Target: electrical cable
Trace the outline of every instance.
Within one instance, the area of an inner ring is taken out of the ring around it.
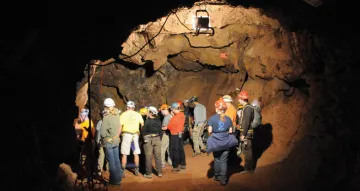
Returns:
[[[207,48],[220,49],[228,47],[234,43],[235,42],[232,42],[226,45],[220,46],[215,47],[210,45],[206,46],[196,46],[192,45],[189,38],[184,34],[181,35],[184,36],[187,40],[191,48]]]
[[[106,66],[112,64],[119,64],[114,62],[117,60],[125,60],[130,58],[136,55],[146,47],[146,45],[147,45],[160,34],[169,18],[172,14],[174,14],[178,20],[180,24],[184,26],[187,30],[192,31],[192,29],[188,28],[180,19],[176,13],[178,12],[176,11],[171,11],[167,16],[165,20],[157,34],[150,39],[137,51],[131,55],[126,55],[121,53],[119,54],[126,56],[122,58],[119,55],[117,58],[113,58],[108,60],[107,63],[101,64],[90,63],[89,65],[104,66]],[[183,33],[180,35],[183,35],[187,40],[191,48],[206,48],[221,49],[229,46],[235,42],[232,42],[229,44],[221,46],[215,47],[210,45],[208,46],[196,46],[192,45],[189,38]]]
[[[124,58],[120,58],[120,57],[119,55],[118,59],[123,60],[130,58],[138,54],[141,50],[145,48],[146,44],[147,45],[154,39],[158,36],[164,27],[168,19],[172,14],[176,13],[177,12],[173,12],[169,13],[161,27],[157,34],[146,42],[140,49],[131,55],[127,55],[121,54],[125,56]],[[105,66],[115,63],[113,62],[109,62],[109,63],[101,65],[102,64],[96,64],[94,63],[88,65]]]

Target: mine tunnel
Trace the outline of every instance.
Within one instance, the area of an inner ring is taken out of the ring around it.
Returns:
[[[76,136],[73,122],[82,108],[91,108],[91,120],[96,124],[100,119],[104,99],[110,97],[114,100],[118,109],[124,111],[128,100],[135,101],[136,110],[146,106],[158,107],[162,104],[197,96],[207,110],[207,118],[215,114],[214,102],[224,95],[230,95],[235,101],[240,89],[250,93],[250,101],[261,100],[262,128],[258,130],[259,140],[257,162],[254,174],[240,175],[235,166],[229,166],[231,176],[228,184],[223,188],[208,177],[209,164],[213,159],[211,155],[194,158],[187,154],[188,169],[179,175],[168,173],[161,179],[146,180],[142,177],[125,177],[119,188],[108,188],[112,190],[298,190],[360,190],[360,155],[358,134],[359,130],[356,119],[359,108],[358,93],[359,67],[355,56],[359,37],[353,23],[357,22],[353,5],[333,0],[249,1],[178,1],[167,2],[125,2],[93,4],[76,4],[72,6],[52,4],[48,8],[49,20],[42,23],[48,27],[36,27],[8,34],[8,38],[3,38],[4,44],[2,54],[5,70],[17,71],[15,76],[3,71],[2,77],[7,83],[3,89],[14,94],[17,99],[27,99],[20,105],[26,108],[27,114],[23,119],[28,121],[27,125],[21,124],[16,117],[12,120],[21,130],[21,144],[27,145],[20,157],[13,160],[17,165],[13,180],[22,180],[22,184],[13,184],[13,190],[73,190],[78,156]],[[194,26],[194,15],[197,10],[205,10],[209,15],[209,23],[214,32],[196,34]],[[11,85],[22,84],[21,94]],[[94,60],[100,60],[97,65],[90,65]],[[40,20],[30,17],[29,22]],[[192,148],[187,144],[187,153]]]

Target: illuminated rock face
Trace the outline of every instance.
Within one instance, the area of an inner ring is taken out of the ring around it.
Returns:
[[[305,188],[320,177],[321,172],[326,171],[331,162],[337,161],[334,149],[343,151],[347,140],[351,139],[351,129],[341,116],[344,111],[339,101],[349,90],[348,86],[341,87],[335,79],[340,67],[336,66],[333,57],[347,57],[340,51],[334,55],[325,51],[321,57],[315,50],[320,50],[323,46],[317,37],[305,32],[299,33],[289,31],[275,19],[264,15],[260,10],[254,8],[234,7],[226,5],[207,5],[206,9],[210,16],[210,22],[215,31],[214,36],[201,35],[197,36],[191,35],[193,14],[200,7],[184,8],[180,9],[169,17],[160,34],[133,57],[126,59],[127,63],[116,63],[103,68],[102,72],[98,71],[91,80],[91,104],[95,121],[99,119],[103,100],[107,97],[112,97],[120,109],[124,110],[124,103],[129,100],[135,101],[137,108],[153,105],[157,107],[161,104],[187,99],[194,95],[199,96],[199,102],[207,106],[209,118],[214,112],[214,102],[223,95],[228,94],[236,101],[236,88],[249,91],[251,101],[256,99],[261,101],[264,129],[260,130],[263,141],[263,152],[257,163],[258,168],[264,167],[271,180],[264,185],[272,188],[275,184],[280,188],[292,185]],[[156,35],[167,18],[166,16],[153,22],[143,25],[131,33],[123,45],[122,55],[131,55],[138,51],[147,41]],[[79,86],[77,103],[84,103],[86,91],[82,90]],[[345,73],[341,73],[342,82],[347,83],[351,80],[345,75],[352,72],[350,68],[345,68]],[[322,181],[335,180],[327,184],[336,184],[342,179],[326,176],[319,179]],[[333,170],[335,174],[349,167],[343,166]],[[357,155],[345,156],[346,160]],[[334,143],[343,140],[344,145]],[[278,167],[282,171],[275,171]]]

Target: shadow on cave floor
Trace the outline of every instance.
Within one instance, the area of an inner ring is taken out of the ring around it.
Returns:
[[[268,123],[267,124],[263,124],[259,127],[254,130],[253,150],[254,161],[255,163],[255,169],[258,160],[267,149],[269,148],[273,141],[272,129],[272,125]]]

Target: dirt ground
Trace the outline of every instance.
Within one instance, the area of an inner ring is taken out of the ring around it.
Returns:
[[[262,184],[261,178],[264,174],[262,169],[261,160],[259,160],[255,174],[239,174],[241,168],[240,163],[242,166],[241,160],[234,161],[229,161],[230,164],[228,168],[229,174],[231,174],[228,185],[222,186],[217,182],[212,179],[213,175],[211,167],[213,160],[212,153],[208,157],[206,153],[196,157],[192,157],[192,150],[190,145],[186,145],[185,148],[186,155],[187,169],[177,173],[173,173],[170,166],[163,171],[163,177],[159,178],[154,173],[152,179],[145,178],[141,175],[136,177],[131,171],[126,170],[126,177],[121,181],[121,186],[108,188],[109,191],[134,191],[143,190],[186,191],[217,190],[215,191],[226,190],[240,190],[244,191],[261,190],[269,190],[265,188],[269,188],[267,184]],[[107,179],[109,174],[105,171],[104,175]]]

